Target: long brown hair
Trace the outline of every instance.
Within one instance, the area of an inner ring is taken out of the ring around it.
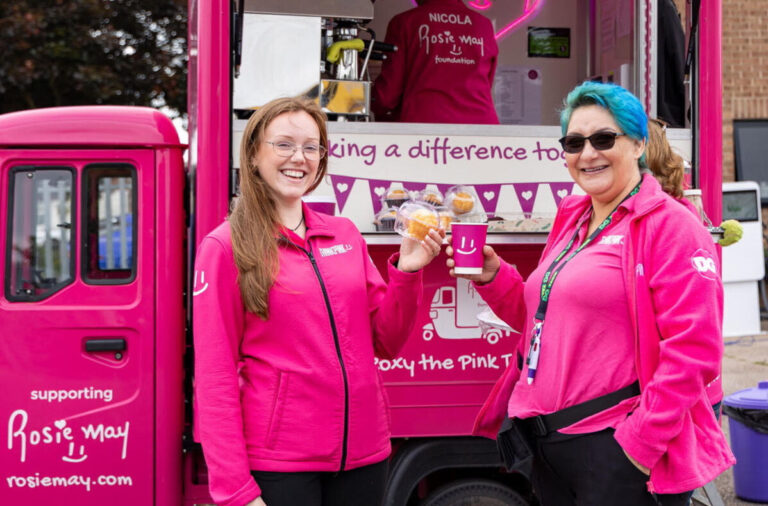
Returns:
[[[319,129],[321,146],[328,147],[326,116],[314,102],[296,98],[281,98],[272,101],[261,107],[249,118],[243,133],[240,150],[240,193],[230,217],[231,237],[235,262],[238,270],[238,281],[242,299],[246,309],[264,319],[268,319],[268,295],[279,269],[277,240],[280,223],[272,191],[258,172],[255,161],[257,152],[263,145],[266,128],[277,117],[285,113],[305,112],[313,118]],[[327,172],[327,153],[320,160],[315,179],[308,189],[307,194],[317,187]]]
[[[676,198],[681,198],[683,194],[683,186],[685,173],[683,157],[673,151],[666,138],[666,126],[661,120],[649,119],[648,124],[648,141],[646,147],[646,159],[647,165],[666,193]]]

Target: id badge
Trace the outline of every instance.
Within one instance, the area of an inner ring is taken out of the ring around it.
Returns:
[[[528,384],[532,384],[535,378],[537,368],[538,368],[541,346],[541,336],[543,321],[536,321],[533,326],[531,340],[526,363],[528,367],[527,380]]]

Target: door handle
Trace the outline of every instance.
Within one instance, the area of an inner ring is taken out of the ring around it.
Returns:
[[[122,338],[107,339],[101,338],[99,339],[87,339],[85,343],[85,350],[89,352],[106,351],[124,351],[126,348],[126,340]]]

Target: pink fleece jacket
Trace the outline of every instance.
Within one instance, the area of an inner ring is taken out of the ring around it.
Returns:
[[[629,231],[622,248],[622,267],[636,345],[635,365],[642,393],[632,414],[617,426],[615,436],[620,445],[639,462],[650,469],[649,491],[661,493],[678,493],[691,490],[712,480],[736,461],[713,414],[706,387],[718,377],[723,350],[722,333],[723,292],[716,249],[710,236],[691,213],[664,192],[652,176],[645,174],[632,214],[624,218],[630,220]],[[522,354],[529,337],[531,325],[523,301],[523,279],[511,265],[503,263],[493,282],[476,288],[499,317],[515,328],[524,328],[517,349]],[[506,413],[507,403],[521,371],[513,364],[505,372],[494,387],[475,422],[474,433],[494,439]],[[590,205],[589,196],[571,196],[562,201],[544,252],[565,235],[573,234],[574,224]],[[583,364],[593,368],[599,364]]]
[[[398,120],[403,122],[499,124],[492,97],[492,89],[497,63],[498,49],[492,24],[489,19],[465,6],[462,0],[425,0],[422,5],[397,15],[389,23],[384,41],[399,47],[383,64],[381,74],[374,83],[372,107],[379,120],[386,119],[387,111],[395,111]]]
[[[398,352],[413,327],[422,292],[422,273],[403,273],[395,268],[396,255],[389,261],[389,284],[385,283],[368,254],[365,241],[350,220],[313,213],[305,205],[306,251],[282,239],[279,243],[279,272],[269,294],[269,317],[266,321],[244,309],[237,282],[238,274],[233,255],[228,221],[222,224],[204,239],[197,252],[194,316],[196,432],[202,444],[209,472],[210,493],[218,505],[242,505],[260,495],[260,489],[249,470],[297,472],[302,471],[335,471],[355,468],[385,460],[390,452],[388,407],[379,374],[374,364],[374,354],[390,359]]]

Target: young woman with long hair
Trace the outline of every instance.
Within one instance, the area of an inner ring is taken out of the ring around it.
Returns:
[[[349,219],[316,213],[302,203],[301,197],[315,188],[326,174],[328,141],[323,112],[313,103],[285,97],[264,105],[249,119],[243,135],[240,162],[241,192],[229,219],[208,235],[197,250],[196,273],[208,286],[197,290],[194,297],[196,428],[208,464],[210,495],[220,505],[376,506],[383,495],[390,447],[387,405],[373,356],[392,358],[398,351],[413,328],[422,294],[422,268],[439,254],[443,234],[433,231],[421,242],[406,238],[388,264],[388,280],[386,284],[369,257],[364,239]]]

